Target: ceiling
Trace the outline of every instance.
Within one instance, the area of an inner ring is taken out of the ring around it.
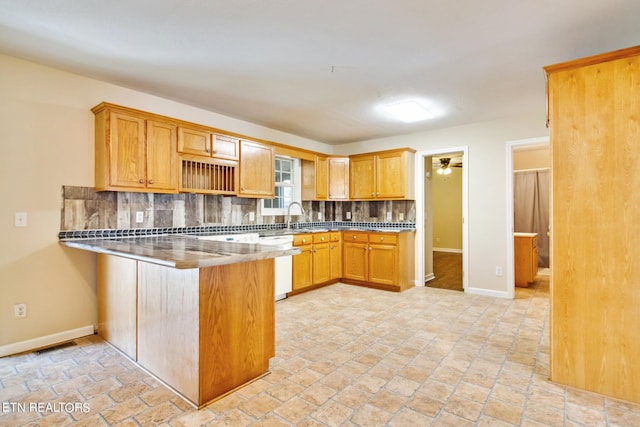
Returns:
[[[544,121],[545,97],[543,66],[640,44],[640,0],[267,0],[202,1],[194,0],[0,0],[0,52],[330,144],[337,144],[453,126],[524,114],[539,114]],[[433,120],[407,124],[390,119],[380,112],[380,105],[408,99],[414,98],[437,115]]]

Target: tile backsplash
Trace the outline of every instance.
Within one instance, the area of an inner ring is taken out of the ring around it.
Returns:
[[[91,187],[62,186],[61,231],[107,229],[157,228],[168,227],[195,227],[215,225],[231,226],[238,225],[278,224],[286,221],[286,216],[261,216],[260,211],[260,199],[255,199],[196,194],[165,194],[122,192],[97,192]],[[305,201],[301,203],[305,211],[305,216],[293,216],[292,222],[338,221],[415,223],[415,201]],[[142,222],[136,222],[137,212],[142,212]],[[391,212],[391,220],[387,219],[387,212]],[[250,213],[254,213],[254,220],[250,221]],[[351,218],[347,219],[347,212],[351,212]],[[404,219],[399,220],[401,213]]]

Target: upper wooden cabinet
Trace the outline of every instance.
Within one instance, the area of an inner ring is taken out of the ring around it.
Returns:
[[[218,134],[205,130],[180,126],[178,129],[178,152],[187,154],[233,160],[238,160],[239,155],[239,138],[228,135]]]
[[[273,198],[275,194],[275,156],[273,146],[247,140],[240,140],[240,160],[239,167],[240,171],[239,182],[239,190],[238,195],[242,197],[269,198]]]
[[[326,200],[328,193],[328,178],[327,157],[316,155],[314,160],[301,160],[302,176],[302,200]]]
[[[302,160],[302,200],[348,200],[349,196],[349,158],[343,157],[328,157],[317,155],[313,161],[307,160]]]
[[[133,110],[113,106],[103,103],[92,109],[95,116],[95,186],[97,191],[109,190],[116,191],[178,193],[178,172],[176,146],[177,142],[177,126],[169,121],[158,120],[154,117],[146,117]]]
[[[350,198],[354,200],[386,199],[390,200],[415,199],[414,184],[414,164],[415,150],[409,149],[399,149],[367,154],[350,156]]]
[[[552,165],[550,323],[549,367],[551,381],[634,402],[640,403],[640,309],[640,262],[640,172],[640,46],[564,63],[545,67],[548,80],[549,129]]]
[[[331,200],[349,200],[349,158],[345,157],[328,157],[328,198]]]

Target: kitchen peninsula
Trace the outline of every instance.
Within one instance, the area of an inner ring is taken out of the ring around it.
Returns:
[[[160,236],[60,240],[61,245],[98,253],[98,334],[198,408],[268,373],[269,360],[275,353],[274,258],[300,253],[298,248],[201,240],[189,235],[164,235]]]

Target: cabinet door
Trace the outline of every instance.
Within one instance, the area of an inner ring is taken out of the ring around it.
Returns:
[[[313,274],[313,284],[319,284],[331,280],[330,253],[330,244],[328,243],[313,244],[313,258],[312,262]]]
[[[210,157],[211,155],[211,134],[206,131],[191,129],[183,127],[178,127],[178,152],[188,154],[198,155]]]
[[[328,162],[326,157],[316,156],[315,169],[315,195],[316,199],[323,200],[327,199],[328,193]]]
[[[251,197],[270,198],[274,197],[275,192],[274,159],[274,149],[273,147],[251,141],[240,140],[240,158],[239,167],[240,179],[240,187],[239,196],[244,197]]]
[[[354,157],[350,159],[350,183],[349,181],[350,197],[353,199],[371,199],[375,198],[375,169],[374,156],[364,156],[362,157]]]
[[[396,246],[388,244],[372,244],[369,245],[369,276],[368,281],[372,283],[391,285],[397,285],[397,268],[398,264]]]
[[[213,142],[212,140],[213,147],[212,152],[214,157],[232,160],[238,160],[239,156],[239,139],[226,135],[217,134],[213,136]]]
[[[312,244],[300,246],[299,247],[302,252],[292,257],[292,291],[300,290],[313,285],[312,254]]]
[[[406,193],[407,180],[408,180],[406,168],[405,152],[400,152],[396,153],[387,153],[376,156],[376,198],[404,198]]]
[[[328,184],[329,182],[328,198],[334,200],[348,200],[349,196],[349,158],[328,158]]]
[[[147,121],[147,137],[146,141],[147,157],[147,187],[154,190],[177,190],[178,185],[177,174],[178,169],[176,159],[176,147],[177,133],[176,126],[171,124],[153,121]]]
[[[342,267],[343,271],[343,277],[347,279],[366,281],[368,280],[368,245],[365,243],[358,243],[350,242],[345,240],[343,244],[343,263]]]
[[[112,186],[136,188],[144,188],[146,184],[145,149],[145,120],[138,117],[116,112],[110,112],[110,183]]]

